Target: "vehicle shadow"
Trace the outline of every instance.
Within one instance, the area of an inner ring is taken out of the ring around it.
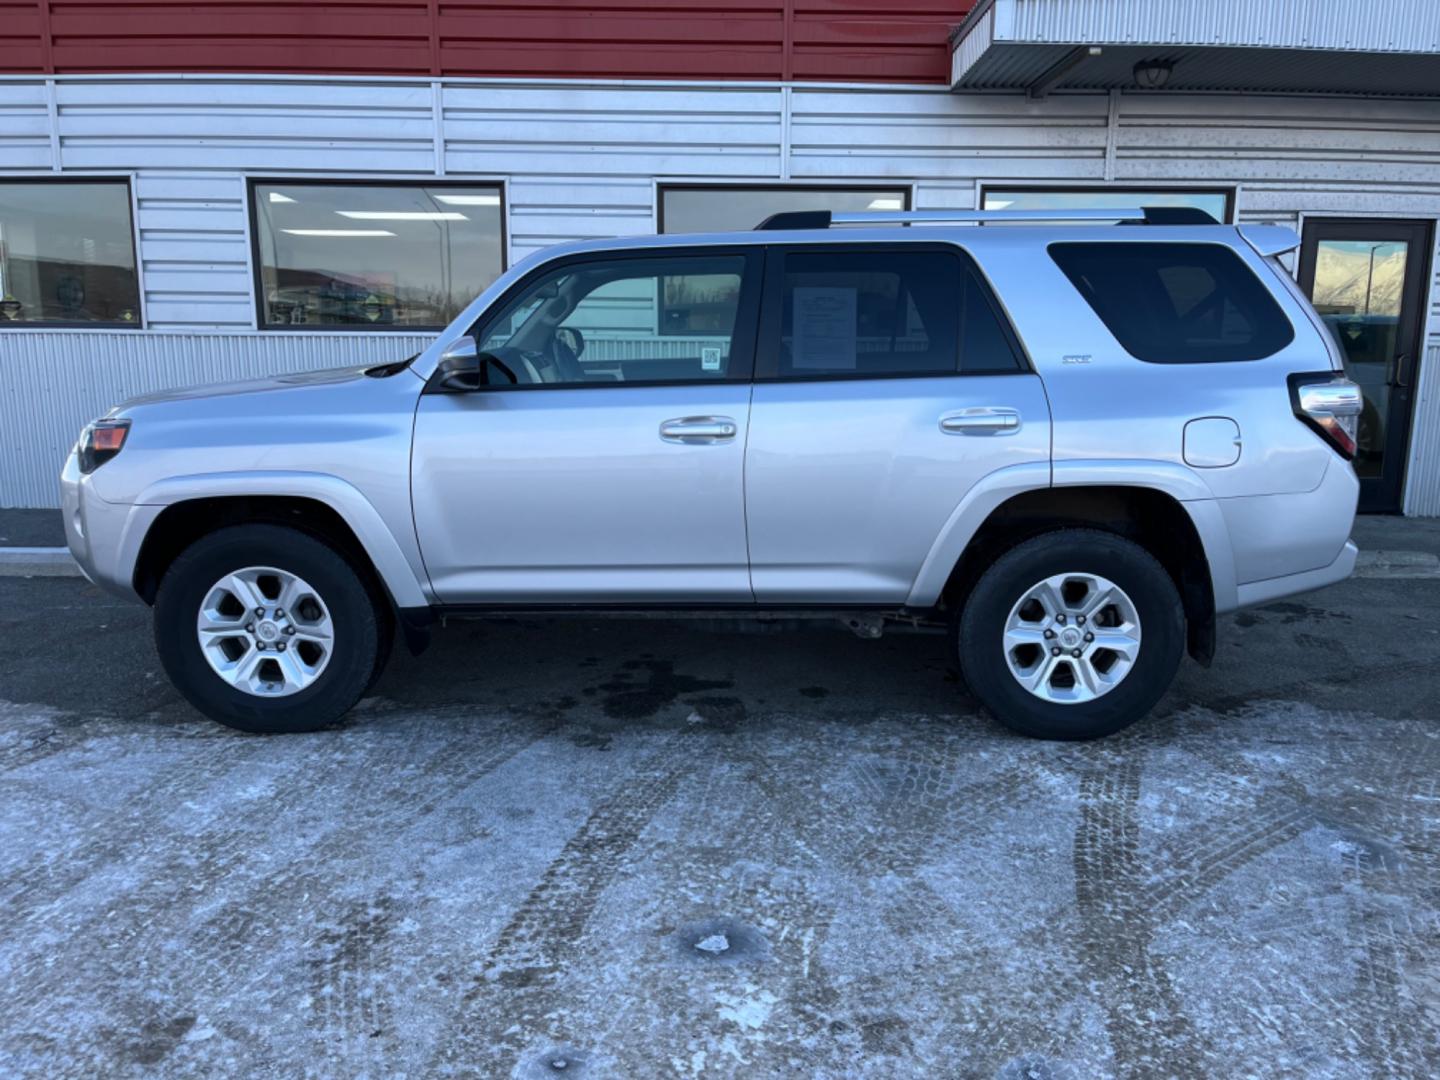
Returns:
[[[991,724],[964,687],[943,635],[902,632],[862,641],[840,626],[822,623],[780,628],[685,620],[524,618],[453,624],[436,632],[430,649],[414,658],[400,644],[372,695],[414,710],[470,706],[480,710],[551,711],[609,728],[659,718],[684,719],[693,715],[732,728],[794,713],[842,718],[848,723],[913,714]]]

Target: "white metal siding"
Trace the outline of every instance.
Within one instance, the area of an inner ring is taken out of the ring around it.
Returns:
[[[57,126],[51,129],[45,80],[0,78],[0,174],[48,174],[55,142],[65,171],[134,174],[147,332],[0,332],[0,367],[6,410],[0,504],[54,505],[53,472],[80,423],[134,390],[249,374],[392,358],[424,337],[256,333],[245,199],[245,175],[489,178],[507,181],[507,221],[512,257],[561,240],[652,231],[656,179],[734,179],[914,183],[918,208],[972,207],[982,182],[1239,184],[1239,218],[1299,224],[1303,214],[1356,214],[1440,218],[1440,108],[1433,102],[1290,96],[1114,94],[1058,94],[1034,103],[1017,94],[958,95],[930,88],[519,82],[188,77],[56,79]],[[1410,512],[1440,513],[1440,272],[1438,266],[1406,503]]]
[[[1117,119],[1116,179],[1242,183],[1247,207],[1310,211],[1383,212],[1397,217],[1412,213],[1436,213],[1440,186],[1440,103],[1377,99],[1340,100],[1301,96],[1182,95],[1121,95]]]
[[[1432,337],[1424,362],[1424,369],[1416,403],[1416,424],[1412,438],[1410,469],[1407,479],[1404,512],[1409,515],[1435,517],[1440,515],[1440,370],[1440,342]]]
[[[139,164],[148,169],[262,169],[284,171],[323,168],[338,172],[433,171],[432,99],[428,83],[195,79],[153,80],[106,79],[72,80],[56,80],[63,165],[69,169],[127,169]]]
[[[966,28],[965,32],[953,43],[951,58],[951,86],[958,86],[975,65],[983,58],[994,42],[995,30],[996,6],[992,4],[980,12]]]
[[[951,183],[989,177],[1080,178],[1097,181],[1103,174],[1106,141],[1107,99],[1104,95],[1058,96],[1044,102],[1027,102],[1023,98],[876,89],[864,92],[795,88],[791,99],[790,176],[796,179],[917,179],[923,192],[927,182]]]
[[[1268,47],[1389,52],[1432,52],[1440,50],[1440,5],[1433,0],[1369,0],[1362,4],[1332,0],[1304,3],[1291,0],[1057,0],[995,0],[994,35],[997,40],[1027,42],[1124,43],[1155,43],[1176,45]]]
[[[52,168],[51,125],[48,113],[46,83],[42,80],[8,82],[0,86],[0,176],[7,169],[47,169]]]
[[[696,179],[779,176],[781,147],[782,97],[779,88],[681,88],[638,86],[458,86],[443,88],[443,143],[446,174],[501,175],[511,177],[509,219],[512,253],[517,259],[537,248],[570,239],[653,232],[653,182],[656,177]]]
[[[1437,244],[1432,263],[1433,274],[1427,335],[1414,407],[1414,422],[1404,495],[1404,511],[1407,515],[1440,517],[1440,225],[1437,225]]]

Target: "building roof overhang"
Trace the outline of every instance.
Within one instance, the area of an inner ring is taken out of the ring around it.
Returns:
[[[952,86],[956,91],[1022,90],[1039,97],[1053,90],[1111,90],[1144,86],[1171,91],[1330,93],[1397,96],[1440,96],[1440,3],[1435,0],[1370,0],[1365,5],[1328,0],[1282,3],[1266,0],[1116,0],[1104,3],[1068,0],[981,0],[952,35]]]

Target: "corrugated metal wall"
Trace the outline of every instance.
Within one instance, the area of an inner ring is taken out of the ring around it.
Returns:
[[[737,179],[913,182],[917,208],[973,207],[982,181],[1238,183],[1240,218],[1300,223],[1302,215],[1329,214],[1440,218],[1440,111],[1430,102],[1274,96],[1061,94],[1033,103],[1018,95],[957,95],[921,88],[446,81],[249,80],[217,78],[60,78],[54,82],[55,127],[50,126],[46,80],[0,80],[0,171],[134,171],[144,292],[150,325],[165,331],[228,333],[232,360],[252,372],[349,360],[350,342],[365,342],[363,361],[391,356],[397,339],[364,337],[254,333],[244,175],[319,175],[492,177],[506,179],[512,256],[561,240],[652,232],[656,180]],[[27,421],[50,451],[68,446],[81,415],[70,401],[77,377],[55,363],[56,347],[83,370],[115,367],[105,378],[129,379],[134,365],[166,382],[217,378],[212,366],[196,365],[189,336],[147,331],[135,335],[0,334],[7,400],[40,402]],[[1440,281],[1437,276],[1429,353],[1420,391],[1408,508],[1440,514]],[[4,499],[53,500],[51,481],[58,459],[4,464]],[[120,384],[99,381],[79,402],[92,413],[119,397]],[[16,453],[12,425],[3,436]]]
[[[1404,511],[1407,515],[1434,517],[1440,516],[1440,339],[1432,335],[1423,362],[1422,375],[1415,406],[1416,424],[1413,430],[1409,472],[1406,485]],[[1432,317],[1432,329],[1438,324]]]
[[[466,75],[540,77],[675,77],[943,82],[949,71],[948,33],[971,7],[971,0],[418,0],[353,0],[280,4],[265,0],[142,0],[0,0],[0,71],[50,73],[147,71],[332,73],[342,75]]]
[[[1433,0],[1366,0],[1363,4],[1333,0],[1303,3],[1292,0],[1078,0],[999,0],[995,5],[995,35],[997,40],[1041,42],[1148,43],[1207,46],[1221,42],[1234,46],[1397,52],[1440,50],[1440,5]]]

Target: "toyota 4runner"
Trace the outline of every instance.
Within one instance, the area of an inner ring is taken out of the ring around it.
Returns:
[[[187,700],[215,720],[247,731],[304,731],[334,723],[375,683],[397,634],[418,652],[438,619],[499,613],[641,610],[837,617],[872,637],[887,625],[948,627],[952,651],[971,690],[1002,723],[1029,736],[1075,739],[1112,733],[1146,714],[1164,693],[1185,653],[1208,665],[1218,615],[1344,579],[1357,558],[1349,536],[1359,488],[1350,461],[1361,400],[1324,325],[1278,261],[1298,240],[1285,228],[1194,223],[1185,211],[785,214],[748,233],[647,237],[567,244],[525,258],[464,310],[432,347],[407,362],[156,394],[129,401],[87,427],[64,467],[61,492],[70,548],[90,581],[152,607],[160,661]]]

